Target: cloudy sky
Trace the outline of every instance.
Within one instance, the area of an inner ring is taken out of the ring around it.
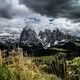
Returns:
[[[17,34],[19,35],[22,30],[25,26],[29,26],[29,28],[34,29],[37,33],[40,30],[45,30],[43,29],[48,28],[52,30],[53,29],[58,28],[64,31],[67,31],[71,33],[72,34],[80,35],[80,0],[0,0],[0,35],[5,34],[12,34],[16,35]]]

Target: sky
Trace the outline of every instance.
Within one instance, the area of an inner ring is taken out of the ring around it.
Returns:
[[[21,32],[24,27],[27,26],[29,28],[34,29],[37,33],[41,30],[43,30],[47,28],[52,30],[56,28],[58,28],[63,31],[66,31],[74,35],[76,35],[80,36],[80,0],[0,0],[0,35],[5,35],[6,33],[6,35],[10,34],[15,36],[20,35]]]

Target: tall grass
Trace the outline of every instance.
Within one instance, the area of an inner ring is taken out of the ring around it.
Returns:
[[[55,75],[43,74],[41,72],[35,64],[36,63],[33,63],[31,59],[27,57],[24,57],[23,54],[22,50],[20,49],[19,48],[17,52],[13,51],[12,50],[12,54],[11,52],[10,55],[6,57],[3,58],[3,54],[0,50],[0,80],[59,80]]]

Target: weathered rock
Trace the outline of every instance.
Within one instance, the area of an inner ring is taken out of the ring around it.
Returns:
[[[62,42],[64,45],[67,41],[74,41],[78,38],[76,36],[72,36],[72,35],[61,32],[58,28],[52,31],[48,29],[43,30],[45,31],[40,31],[38,35],[36,33],[34,30],[28,29],[25,27],[22,32],[20,38],[20,43],[29,44],[33,46],[36,46],[38,48],[39,47],[40,48],[41,47],[46,48],[51,47],[55,45],[56,45],[55,43],[57,42],[57,46],[59,44]],[[64,41],[65,42],[63,42],[63,41]]]
[[[38,37],[35,31],[30,29],[26,30],[26,28],[24,28],[21,34],[20,39],[20,44],[26,45],[28,47],[39,48],[43,48],[43,44],[39,38]]]

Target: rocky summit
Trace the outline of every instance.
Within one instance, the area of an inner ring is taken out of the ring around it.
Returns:
[[[63,44],[69,41],[75,42],[73,41],[79,41],[80,39],[78,37],[74,36],[71,35],[65,32],[61,32],[58,28],[52,31],[50,29],[46,29],[43,31],[39,31],[38,35],[34,30],[30,29],[29,29],[26,27],[25,27],[22,32],[20,36],[20,43],[29,44],[33,46],[37,46],[38,47],[39,46],[45,48],[51,47],[57,45],[61,44],[59,43],[63,43]]]
[[[32,29],[27,27],[25,27],[24,29],[23,27],[22,33],[21,31],[20,37],[15,39],[14,36],[9,35],[5,36],[0,36],[0,44],[1,50],[3,47],[3,49],[7,47],[11,48],[10,47],[9,45],[13,45],[13,47],[18,47],[19,45],[22,49],[24,46],[26,50],[27,48],[25,47],[31,48],[36,50],[39,49],[46,49],[52,47],[61,46],[66,44],[64,43],[72,42],[72,43],[76,42],[80,42],[80,38],[76,36],[71,35],[65,32],[60,31],[57,27],[55,30],[46,29],[43,31],[39,31],[39,33],[35,33],[37,32]]]

